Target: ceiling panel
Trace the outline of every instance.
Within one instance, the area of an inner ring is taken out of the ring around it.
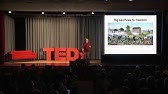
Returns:
[[[60,3],[65,2],[93,2],[93,3],[98,1],[101,2],[99,1],[106,2],[122,2],[120,3],[125,2],[129,2],[129,0],[0,0],[0,3],[14,3],[19,2],[34,3],[39,3],[37,2],[43,3],[41,2],[47,3],[45,2],[50,3],[55,3],[62,2]],[[152,2],[156,1],[157,2],[166,1],[168,0],[134,0],[134,2]]]

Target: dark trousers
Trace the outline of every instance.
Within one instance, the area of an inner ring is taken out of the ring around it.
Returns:
[[[84,57],[86,64],[89,64],[90,62],[90,52],[84,52]]]
[[[84,52],[84,59],[90,59],[90,52]]]

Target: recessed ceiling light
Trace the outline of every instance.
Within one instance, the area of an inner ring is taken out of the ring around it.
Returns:
[[[94,14],[94,12],[91,12],[91,14]]]
[[[44,12],[41,13],[44,14]]]
[[[10,11],[8,11],[8,13],[13,13]]]
[[[63,14],[66,14],[64,11]]]
[[[134,0],[129,0],[129,2],[132,2]]]

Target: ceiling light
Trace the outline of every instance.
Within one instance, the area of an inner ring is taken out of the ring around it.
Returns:
[[[41,13],[44,14],[44,12]]]
[[[13,13],[10,11],[8,11],[8,13]]]
[[[94,14],[94,12],[91,12],[91,14]]]
[[[64,11],[63,14],[66,14]]]

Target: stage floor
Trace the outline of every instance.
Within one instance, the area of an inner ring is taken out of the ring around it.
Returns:
[[[53,60],[49,61],[43,60],[34,60],[30,61],[11,61],[5,62],[5,63],[0,65],[1,66],[17,66],[18,67],[22,65],[20,64],[25,64],[26,66],[30,66],[34,64],[36,66],[43,66],[47,65],[58,66],[69,66],[69,61],[57,61]],[[92,66],[101,64],[101,60],[90,60],[90,62],[89,66]]]

